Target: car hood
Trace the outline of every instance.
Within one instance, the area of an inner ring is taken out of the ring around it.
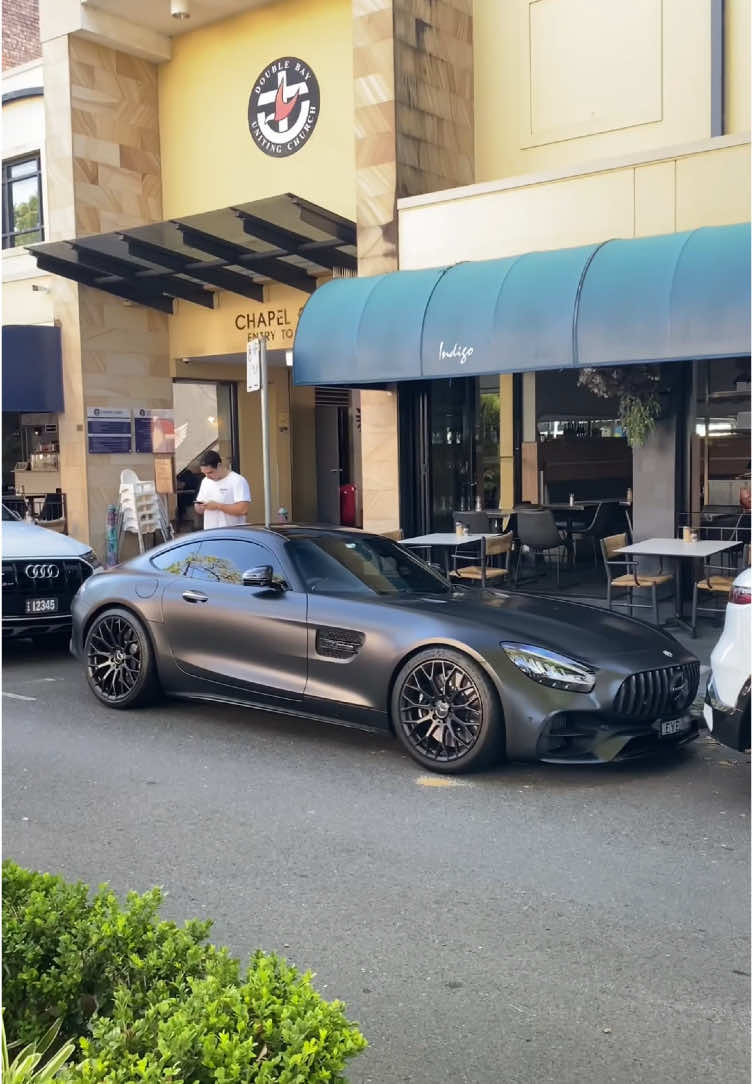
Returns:
[[[438,619],[488,628],[497,642],[504,640],[538,645],[597,666],[613,663],[616,657],[631,655],[649,656],[656,651],[656,666],[671,665],[672,660],[687,661],[694,658],[673,636],[650,625],[598,607],[563,600],[559,598],[496,590],[460,589],[447,596],[379,597],[381,601],[421,615],[432,615]]]
[[[66,535],[24,522],[7,521],[2,523],[0,537],[3,559],[23,559],[41,557],[79,557],[90,551],[90,547]]]

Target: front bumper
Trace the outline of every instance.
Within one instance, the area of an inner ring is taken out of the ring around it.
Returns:
[[[72,623],[71,613],[63,614],[58,613],[53,615],[25,616],[2,617],[2,631],[3,639],[19,639],[31,637],[60,634],[71,629]]]
[[[740,752],[750,748],[750,679],[744,686],[734,707],[727,706],[719,699],[712,676],[708,682],[703,711],[705,721],[711,734],[721,743]]]
[[[567,764],[603,764],[647,757],[668,748],[677,748],[694,740],[699,734],[699,720],[687,713],[674,722],[678,728],[674,733],[662,734],[662,720],[650,723],[617,722],[588,713],[567,713],[548,720],[539,737],[536,757],[543,762]]]

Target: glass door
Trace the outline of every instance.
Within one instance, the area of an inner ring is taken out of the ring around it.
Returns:
[[[217,451],[223,461],[235,470],[239,470],[237,419],[237,385],[232,382],[193,381],[181,379],[174,381],[173,394],[175,417],[175,465],[178,500],[178,520],[190,528],[194,526],[191,509],[201,481],[200,459],[209,450]]]
[[[407,383],[399,388],[401,523],[408,536],[454,529],[454,511],[473,510],[479,492],[476,465],[476,420],[478,416],[478,381],[474,378]]]

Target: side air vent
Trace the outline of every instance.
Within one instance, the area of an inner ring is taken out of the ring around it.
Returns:
[[[336,406],[349,407],[351,402],[350,392],[349,388],[322,386],[315,387],[315,406]]]
[[[356,631],[332,628],[319,628],[316,634],[316,651],[318,655],[328,658],[339,659],[348,659],[357,655],[363,645],[365,638],[364,634]]]

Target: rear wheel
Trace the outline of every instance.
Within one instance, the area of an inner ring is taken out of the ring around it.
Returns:
[[[153,649],[142,623],[129,611],[119,608],[111,608],[98,615],[87,632],[84,653],[87,677],[90,687],[100,701],[111,707],[121,709],[140,706],[152,700],[157,692],[157,680]]]
[[[454,774],[478,768],[500,758],[503,752],[504,732],[500,706],[491,681],[478,664],[453,648],[428,648],[407,661],[397,676],[392,694],[391,709],[392,720],[398,738],[410,754],[419,764],[436,772]]]

